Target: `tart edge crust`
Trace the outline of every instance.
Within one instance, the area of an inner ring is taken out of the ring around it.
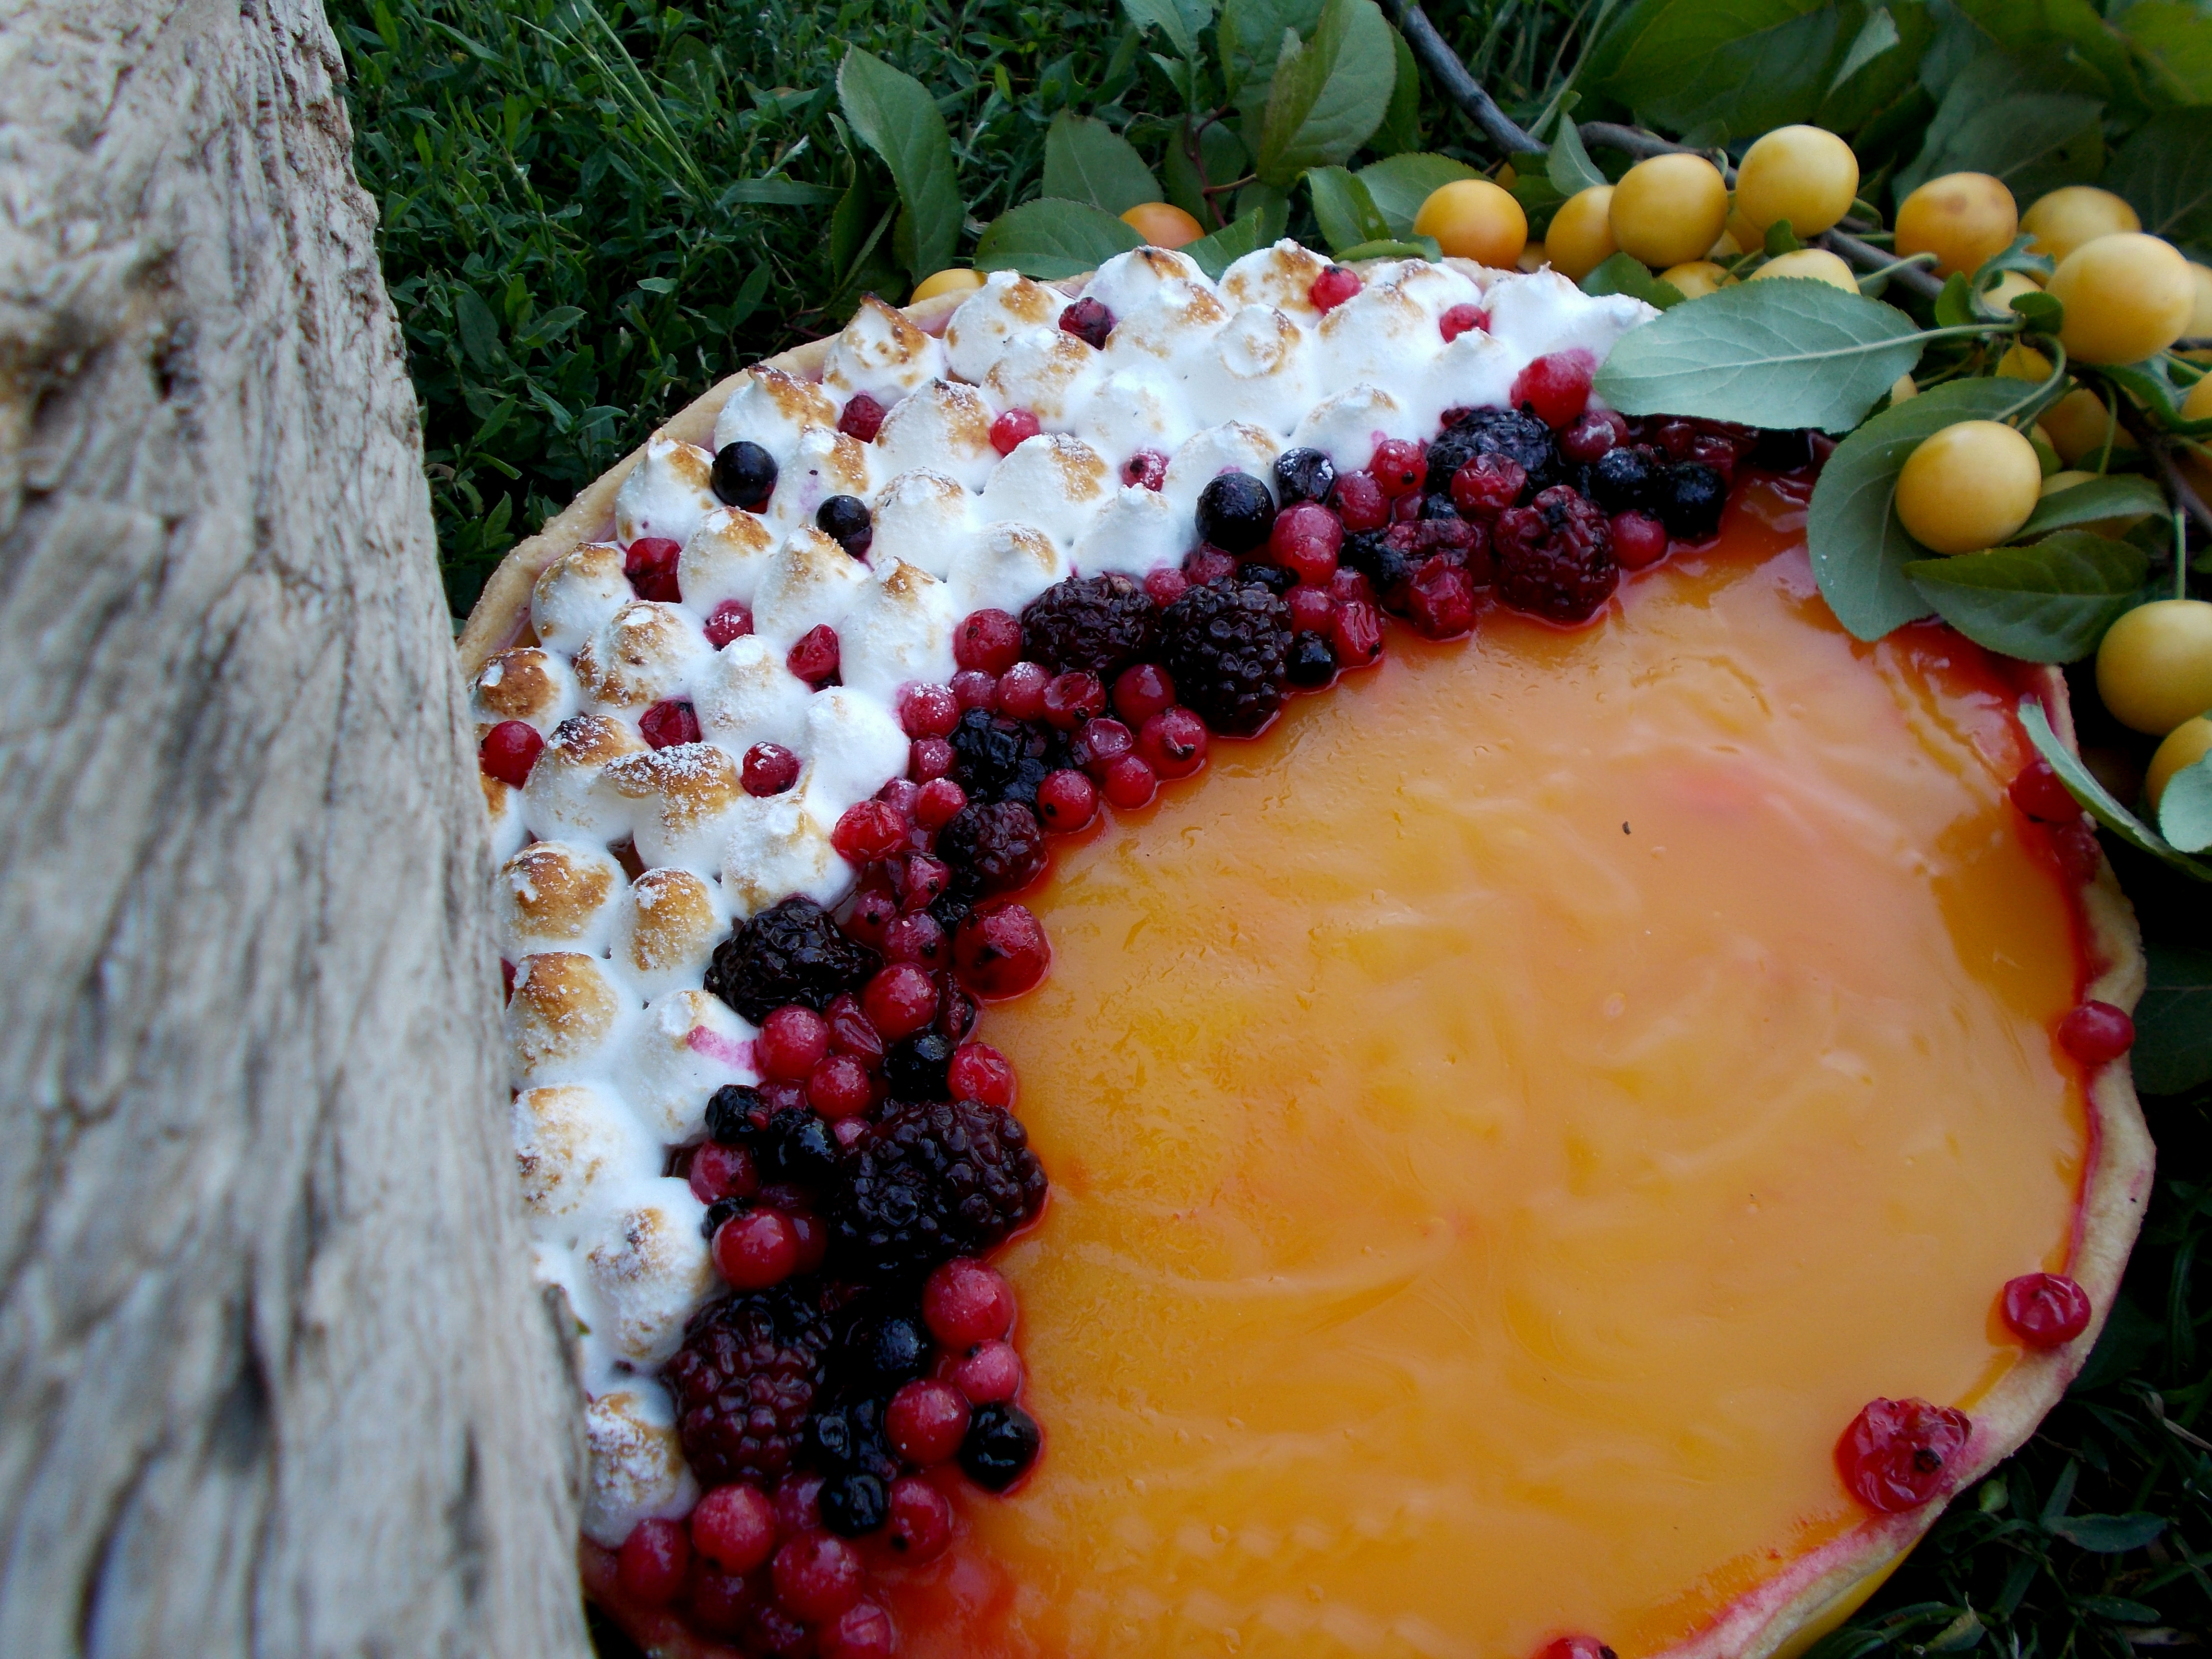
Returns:
[[[1868,1517],[1842,1536],[1792,1562],[1773,1579],[1727,1604],[1701,1631],[1655,1656],[1655,1659],[1788,1659],[1840,1624],[1872,1595],[1940,1516],[1951,1498],[1970,1488],[2027,1440],[2086,1364],[2108,1316],[2152,1192],[2155,1152],[2125,1058],[2101,1067],[2085,1092],[2090,1135],[2069,1273],[2089,1295],[2094,1313],[2084,1334],[2057,1351],[2027,1351],[1970,1413],[1973,1426],[1964,1468],[1947,1494],[1912,1511]],[[612,521],[615,493],[644,451],[641,446],[591,484],[539,532],[515,544],[489,578],[455,644],[464,676],[473,676],[492,655],[528,637],[531,592],[538,575],[558,556],[605,532]],[[2132,1012],[2147,983],[2139,924],[2108,862],[2101,860],[2097,876],[2081,890],[2085,949],[2095,970],[2082,995]],[[654,1659],[740,1659],[736,1649],[696,1637],[665,1612],[623,1607],[615,1593],[612,1553],[581,1541],[584,1587]],[[706,442],[743,369],[722,380],[663,423],[661,430],[686,442]],[[2034,668],[2027,682],[2068,749],[2077,747],[2066,683],[2057,666]],[[754,364],[817,378],[832,340],[824,337]],[[902,315],[934,333],[969,295],[965,289],[902,308]],[[1085,277],[1052,285],[1079,293]]]

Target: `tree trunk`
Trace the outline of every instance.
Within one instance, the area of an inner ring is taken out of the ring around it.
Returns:
[[[574,1557],[580,1436],[564,1340],[532,1285],[507,1133],[487,836],[435,557],[415,404],[374,254],[374,206],[353,181],[336,40],[308,0],[16,0],[0,30],[0,1652],[8,1655],[507,1655],[560,1659],[586,1652]]]

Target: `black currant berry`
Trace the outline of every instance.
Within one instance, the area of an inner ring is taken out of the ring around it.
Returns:
[[[994,1492],[1004,1491],[1029,1469],[1041,1448],[1041,1431],[1034,1419],[1014,1404],[994,1402],[975,1407],[958,1455],[961,1468],[975,1484]]]
[[[1242,471],[1228,471],[1217,476],[1203,488],[1196,506],[1196,523],[1200,539],[1236,556],[1251,552],[1267,541],[1276,515],[1274,502],[1263,482]]]
[[[1325,502],[1334,488],[1337,475],[1332,460],[1326,453],[1315,448],[1297,448],[1285,452],[1274,461],[1273,469],[1279,497],[1285,507],[1303,501]]]
[[[858,1538],[875,1532],[884,1526],[889,1516],[888,1493],[883,1482],[872,1474],[853,1473],[830,1478],[821,1488],[817,1503],[823,1526],[833,1534],[848,1538]]]
[[[1294,635],[1287,658],[1286,678],[1290,684],[1302,689],[1315,689],[1329,684],[1337,669],[1337,655],[1328,641],[1318,632],[1303,631]]]
[[[873,532],[872,518],[866,506],[859,498],[843,494],[825,498],[816,513],[817,527],[842,546],[854,558],[865,557],[872,544]]]
[[[774,458],[760,445],[742,440],[724,447],[715,456],[710,473],[710,485],[716,497],[728,505],[755,512],[767,504],[777,482],[778,468]]]

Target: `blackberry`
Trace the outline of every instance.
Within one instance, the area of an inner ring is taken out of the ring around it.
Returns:
[[[1655,488],[1662,474],[1662,465],[1648,446],[1624,445],[1607,452],[1589,468],[1589,495],[1607,514],[1645,509],[1651,501]]]
[[[1542,421],[1522,411],[1502,408],[1485,408],[1459,413],[1428,449],[1428,476],[1448,482],[1453,472],[1479,453],[1499,453],[1520,465],[1528,474],[1528,495],[1558,483],[1565,473],[1553,432]]]
[[[1334,678],[1337,665],[1336,653],[1326,637],[1316,632],[1300,632],[1294,635],[1287,658],[1286,678],[1291,684],[1310,690],[1327,684]]]
[[[1599,508],[1570,489],[1556,488],[1541,492],[1531,507],[1509,508],[1498,519],[1493,545],[1498,592],[1506,605],[1565,625],[1585,622],[1606,602],[1619,583],[1619,568],[1612,555],[1610,528]]]
[[[709,480],[713,494],[722,502],[753,512],[766,505],[777,482],[778,466],[772,455],[763,447],[749,441],[738,441],[718,450],[711,466]]]
[[[1236,556],[1251,552],[1267,541],[1276,516],[1276,507],[1265,483],[1249,473],[1231,470],[1217,475],[1203,487],[1195,507],[1196,526],[1202,540]]]
[[[828,1212],[844,1269],[896,1279],[916,1279],[954,1255],[982,1254],[1036,1214],[1043,1201],[1048,1182],[1020,1125],[1005,1109],[975,1102],[892,1103],[883,1109],[848,1155]]]
[[[891,1045],[885,1053],[883,1068],[884,1084],[891,1098],[921,1101],[944,1099],[948,1094],[947,1070],[955,1043],[951,1038],[935,1032],[929,1032]]]
[[[1158,609],[1141,586],[1124,574],[1109,573],[1095,576],[1067,578],[1044,591],[1021,612],[1024,655],[1058,672],[1088,672],[1109,684],[1121,670],[1146,653]]]
[[[1331,458],[1316,448],[1297,448],[1284,452],[1273,464],[1277,495],[1285,507],[1304,501],[1325,502],[1335,487],[1336,472]]]
[[[955,757],[951,776],[964,790],[970,803],[1012,800],[1034,806],[1037,785],[1052,771],[1068,764],[1066,735],[1048,726],[1026,724],[980,708],[965,711],[950,738]]]
[[[1031,1467],[1041,1447],[1042,1433],[1034,1419],[1019,1407],[1006,1401],[976,1406],[957,1456],[963,1471],[977,1485],[994,1492],[1004,1491]]]
[[[702,1310],[688,1324],[682,1346],[662,1373],[675,1396],[679,1436],[687,1461],[702,1482],[709,1486],[738,1480],[767,1490],[795,1462],[819,1383],[831,1333],[819,1282],[796,1279],[767,1291],[728,1298]]]
[[[1284,566],[1249,561],[1240,566],[1229,580],[1243,585],[1257,586],[1279,597],[1296,585],[1298,580],[1296,572]]]
[[[878,953],[843,935],[829,913],[810,898],[793,895],[741,924],[715,950],[705,976],[705,988],[757,1025],[777,1008],[796,1002],[820,1012],[839,992],[856,990],[883,965]]]
[[[879,1530],[889,1519],[889,1498],[885,1480],[870,1473],[854,1472],[826,1480],[818,1495],[818,1510],[824,1527],[832,1533],[846,1538],[859,1538]]]
[[[1282,600],[1257,586],[1224,584],[1188,589],[1167,607],[1161,618],[1159,659],[1185,705],[1197,712],[1215,731],[1231,735],[1250,735],[1265,726],[1280,708],[1291,632],[1288,608]]]
[[[1727,485],[1719,471],[1698,462],[1682,462],[1668,468],[1654,492],[1654,504],[1671,538],[1686,542],[1701,542],[1717,535],[1727,495]]]
[[[1339,552],[1340,565],[1364,573],[1377,598],[1386,599],[1404,580],[1409,568],[1404,554],[1391,544],[1388,529],[1348,533]]]
[[[964,807],[938,832],[937,856],[953,867],[957,882],[963,874],[971,878],[970,893],[988,893],[1011,890],[1025,885],[1044,870],[1047,859],[1043,834],[1032,808],[1018,801],[971,803]]]

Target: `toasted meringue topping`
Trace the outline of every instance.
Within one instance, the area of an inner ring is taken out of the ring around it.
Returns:
[[[990,402],[1001,408],[1029,410],[1048,428],[1064,428],[1075,419],[1102,374],[1100,354],[1084,341],[1054,326],[1030,330],[1011,338],[983,383]]]
[[[1137,453],[1149,451],[1168,457],[1197,429],[1182,384],[1163,365],[1144,363],[1115,370],[1101,381],[1082,415],[1083,436],[1116,468]]]
[[[698,986],[715,946],[728,928],[716,883],[687,869],[647,869],[617,900],[612,909],[611,972],[650,1003],[664,993]]]
[[[1193,524],[1163,493],[1127,485],[1113,492],[1107,504],[1074,544],[1073,562],[1076,572],[1085,576],[1115,571],[1139,577],[1163,566],[1178,562],[1189,550]]]
[[[495,654],[483,665],[471,684],[471,708],[481,735],[491,726],[509,720],[520,720],[545,735],[577,708],[577,686],[568,660],[557,652],[538,647],[520,647]]]
[[[944,344],[951,371],[970,383],[982,383],[1012,337],[1038,327],[1054,326],[1068,300],[1058,291],[1012,271],[991,272],[984,285],[955,311],[946,327]]]
[[[1000,459],[988,437],[994,415],[987,401],[973,386],[940,380],[919,390],[891,410],[874,441],[877,476],[894,479],[910,471],[927,470],[953,479],[971,491],[981,489]]]
[[[617,1353],[634,1364],[656,1367],[674,1355],[690,1311],[714,1287],[716,1279],[701,1225],[706,1208],[682,1180],[661,1177],[646,1185],[650,1195],[618,1216],[610,1231],[586,1252],[586,1267],[596,1298],[611,1316],[606,1337]]]
[[[818,386],[781,370],[763,365],[748,370],[717,415],[713,442],[717,451],[736,441],[747,441],[761,446],[783,469],[796,453],[802,434],[809,428],[835,428],[838,419],[837,404]]]
[[[708,514],[719,505],[708,484],[713,457],[708,451],[655,432],[648,441],[639,460],[617,490],[615,505],[617,538],[624,546],[641,538],[664,538],[682,544],[690,538]]]
[[[764,573],[753,604],[755,634],[768,643],[787,650],[817,625],[836,628],[870,581],[869,566],[850,556],[836,541],[809,526],[793,531]]]
[[[922,385],[944,374],[945,363],[945,346],[872,294],[864,297],[854,315],[831,345],[823,372],[823,386],[843,398],[865,392],[889,408]]]
[[[976,536],[947,581],[957,615],[963,617],[977,609],[997,608],[1018,613],[1028,600],[1070,574],[1071,565],[1052,537],[1027,524],[1003,521],[988,526]]]
[[[634,1118],[607,1094],[589,1085],[571,1084],[527,1089],[517,1096],[513,1107],[513,1127],[525,1206],[543,1237],[572,1244],[596,1208],[605,1205],[609,1191],[621,1191],[659,1175],[664,1160],[660,1143],[640,1130]]]
[[[649,865],[710,873],[718,868],[726,816],[742,794],[738,764],[727,751],[708,742],[677,744],[617,760],[606,768],[605,781],[618,794],[636,805],[630,817],[637,854]]]
[[[489,822],[492,854],[495,860],[503,860],[527,842],[529,832],[522,811],[522,792],[501,780],[479,772],[483,797]]]
[[[807,765],[799,786],[810,811],[819,822],[831,823],[849,806],[874,794],[887,778],[903,771],[909,742],[886,700],[842,685],[817,693],[809,702],[805,752]]]
[[[1194,259],[1179,252],[1146,246],[1115,256],[1099,267],[1083,290],[1085,296],[1097,300],[1119,319],[1125,319],[1164,285],[1172,282],[1206,283],[1205,273]]]
[[[947,584],[914,565],[893,557],[884,574],[865,592],[847,617],[846,630],[852,641],[851,647],[840,652],[844,686],[886,707],[895,707],[899,689],[914,683],[947,684],[955,668],[951,631],[959,619]],[[875,562],[880,568],[884,561],[879,550]]]
[[[1236,306],[1260,305],[1281,310],[1301,324],[1310,324],[1322,315],[1310,296],[1314,282],[1330,266],[1328,261],[1287,238],[1240,258],[1225,270],[1219,287],[1223,297]]]
[[[1229,422],[1203,430],[1187,441],[1172,457],[1161,492],[1186,521],[1194,526],[1196,501],[1207,483],[1224,471],[1237,471],[1249,473],[1272,487],[1272,465],[1283,446],[1272,433],[1248,423]]]
[[[588,701],[601,708],[640,712],[653,703],[679,696],[713,652],[696,621],[678,605],[635,599],[620,609],[577,652],[574,659],[576,681]]]
[[[776,545],[777,535],[764,520],[746,510],[720,506],[708,515],[682,551],[678,566],[678,585],[684,605],[702,618],[710,616],[718,605],[731,599],[748,606]]]
[[[672,992],[656,1000],[635,1024],[621,1070],[624,1096],[647,1129],[661,1142],[672,1145],[693,1142],[703,1136],[705,1107],[713,1092],[726,1085],[757,1082],[752,1062],[754,1029],[718,998],[700,988]]]
[[[994,474],[979,502],[986,520],[1013,520],[1044,532],[1063,550],[1068,549],[1103,505],[1110,483],[1110,471],[1103,458],[1084,441],[1064,434],[1042,434],[1022,442]]]
[[[583,544],[549,563],[532,587],[532,628],[540,643],[558,654],[571,655],[635,595],[624,572],[624,555],[620,548],[606,544]]]
[[[591,1401],[585,1418],[590,1468],[580,1523],[585,1535],[607,1549],[617,1548],[641,1520],[682,1518],[697,1504],[699,1486],[682,1457],[672,1404],[663,1387],[645,1378],[630,1378]]]
[[[601,782],[605,765],[624,755],[642,751],[647,746],[629,726],[604,714],[585,714],[569,717],[556,728],[531,771],[523,793],[523,816],[533,832],[547,839],[570,838],[611,842],[629,832],[629,805]]]
[[[875,507],[875,533],[871,552],[872,562],[902,561],[940,579],[949,574],[978,521],[974,501],[968,489],[949,476],[932,471],[911,471],[895,477],[878,496]]]
[[[865,499],[873,492],[869,447],[849,435],[818,426],[803,433],[788,463],[783,465],[769,506],[769,518],[783,526],[811,526],[820,502],[834,495],[848,495]]]
[[[746,798],[734,811],[724,854],[723,891],[735,918],[744,920],[797,892],[828,907],[840,901],[854,884],[854,872],[830,843],[830,828],[809,810],[802,790],[763,799]]]
[[[514,990],[507,1006],[507,1024],[518,1085],[590,1080],[615,1041],[633,1005],[609,980],[596,957],[569,951],[551,951],[527,957],[516,965]]]
[[[513,963],[538,951],[567,949],[595,954],[605,948],[611,933],[616,897],[625,882],[622,868],[600,846],[541,840],[525,847],[503,863],[495,889],[495,923],[503,957]]]
[[[772,743],[796,750],[803,738],[806,704],[811,690],[786,667],[786,651],[754,634],[731,641],[703,672],[695,694],[695,710],[704,736],[739,757],[756,743]]]
[[[1105,356],[1111,369],[1156,360],[1176,365],[1208,349],[1211,336],[1228,322],[1231,313],[1204,282],[1176,278],[1161,284],[1119,320],[1109,339]]]

